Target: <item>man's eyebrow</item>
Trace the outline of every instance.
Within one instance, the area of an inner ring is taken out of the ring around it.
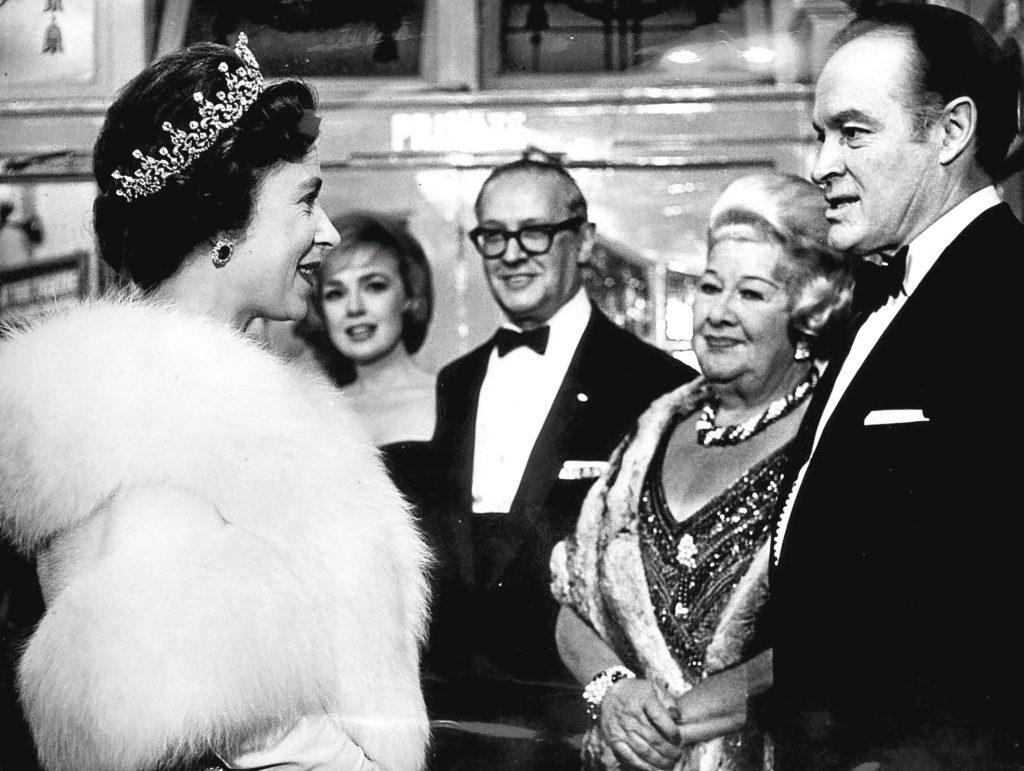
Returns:
[[[877,123],[874,118],[862,111],[851,107],[850,109],[842,110],[828,117],[825,123],[830,127],[835,127],[843,125],[848,122],[863,123],[873,126]]]

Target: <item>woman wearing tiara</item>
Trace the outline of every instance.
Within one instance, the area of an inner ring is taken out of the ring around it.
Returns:
[[[729,186],[712,209],[708,235],[709,256],[694,302],[695,349],[704,377],[656,400],[612,457],[609,468],[589,492],[574,534],[556,548],[552,558],[555,595],[563,604],[557,630],[562,660],[584,685],[586,706],[595,723],[583,746],[586,769],[758,769],[765,766],[764,738],[749,732],[685,750],[677,744],[672,701],[707,674],[740,662],[759,649],[752,624],[766,595],[769,526],[787,453],[817,378],[816,360],[824,357],[851,293],[848,268],[826,245],[825,201],[817,186],[793,176],[769,173],[742,178]]]
[[[66,307],[9,332],[0,350],[0,528],[25,554],[35,558],[47,609],[19,663],[19,693],[42,766],[48,771],[228,768],[347,769],[417,769],[423,765],[428,728],[419,683],[419,649],[426,615],[425,548],[368,438],[328,385],[291,370],[243,333],[255,319],[294,320],[306,312],[309,279],[338,236],[317,201],[321,184],[314,96],[298,81],[266,85],[242,34],[235,48],[202,44],[158,60],[127,85],[110,108],[95,147],[95,232],[101,256],[134,287],[118,296]]]

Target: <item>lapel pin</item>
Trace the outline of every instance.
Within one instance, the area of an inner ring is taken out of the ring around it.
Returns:
[[[576,400],[582,403],[589,401],[589,398],[586,393],[581,392],[576,395]]]

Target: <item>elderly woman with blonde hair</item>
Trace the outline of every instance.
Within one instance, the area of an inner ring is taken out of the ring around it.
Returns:
[[[679,740],[676,700],[704,676],[742,661],[759,651],[754,622],[766,596],[770,516],[778,494],[786,456],[837,330],[843,326],[852,283],[846,263],[827,247],[824,197],[815,185],[792,175],[765,173],[741,178],[728,187],[712,209],[709,225],[707,266],[696,287],[694,348],[704,376],[656,400],[612,456],[608,469],[589,492],[574,533],[557,547],[552,557],[553,591],[563,605],[556,634],[563,661],[585,687],[584,700],[595,722],[583,745],[586,768],[695,769],[749,769],[771,767],[765,739],[749,729],[703,744],[683,748]]]

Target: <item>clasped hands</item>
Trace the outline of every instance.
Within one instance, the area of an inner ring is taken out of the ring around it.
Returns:
[[[620,764],[626,768],[644,771],[668,771],[674,768],[690,745],[738,730],[745,724],[747,715],[747,697],[746,678],[727,672],[706,679],[679,698],[674,698],[655,682],[645,679],[630,679],[617,682],[607,692],[602,702],[599,723],[604,741]]]

